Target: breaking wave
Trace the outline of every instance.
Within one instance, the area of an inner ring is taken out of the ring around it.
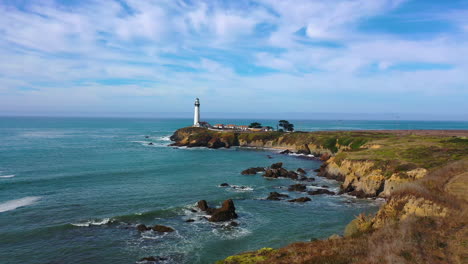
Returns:
[[[26,197],[19,199],[9,201],[2,203],[0,203],[0,212],[4,212],[14,210],[20,207],[31,205],[38,201],[42,197],[31,196],[30,197]]]

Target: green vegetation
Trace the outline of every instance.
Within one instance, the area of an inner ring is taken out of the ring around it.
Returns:
[[[259,250],[258,251],[246,253],[239,255],[231,256],[221,261],[217,261],[216,264],[253,264],[258,263],[265,260],[267,255],[273,253],[275,250],[271,248],[263,248]]]
[[[262,127],[261,123],[255,122],[254,122],[250,124],[249,127],[250,128],[262,128]]]
[[[283,128],[284,132],[285,131],[291,132],[294,131],[294,125],[290,123],[288,122],[290,121],[284,120],[280,120],[278,126]]]

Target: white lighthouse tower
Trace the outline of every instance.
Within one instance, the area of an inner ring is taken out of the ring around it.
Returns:
[[[196,98],[195,102],[194,117],[194,122],[193,126],[196,127],[200,127],[200,105],[199,98]]]

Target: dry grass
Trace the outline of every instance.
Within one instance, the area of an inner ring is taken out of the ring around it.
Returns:
[[[398,221],[386,221],[379,229],[373,229],[369,224],[369,218],[361,215],[350,224],[349,236],[338,239],[319,240],[311,242],[295,243],[262,256],[262,260],[249,263],[324,263],[335,264],[358,263],[366,264],[389,263],[401,264],[410,263],[420,263],[457,264],[468,263],[468,203],[446,190],[454,178],[467,171],[468,165],[468,160],[463,160],[454,162],[430,173],[427,177],[409,184],[394,193],[391,199],[398,199],[402,203],[396,206],[395,210],[402,210],[405,202],[415,197],[425,199],[444,206],[450,209],[448,214],[444,217],[418,217],[413,215]],[[238,262],[228,262],[233,264]]]

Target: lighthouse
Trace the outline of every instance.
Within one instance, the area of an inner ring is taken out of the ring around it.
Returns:
[[[194,122],[193,126],[196,127],[200,127],[200,105],[199,98],[196,98],[195,102],[194,117]]]

